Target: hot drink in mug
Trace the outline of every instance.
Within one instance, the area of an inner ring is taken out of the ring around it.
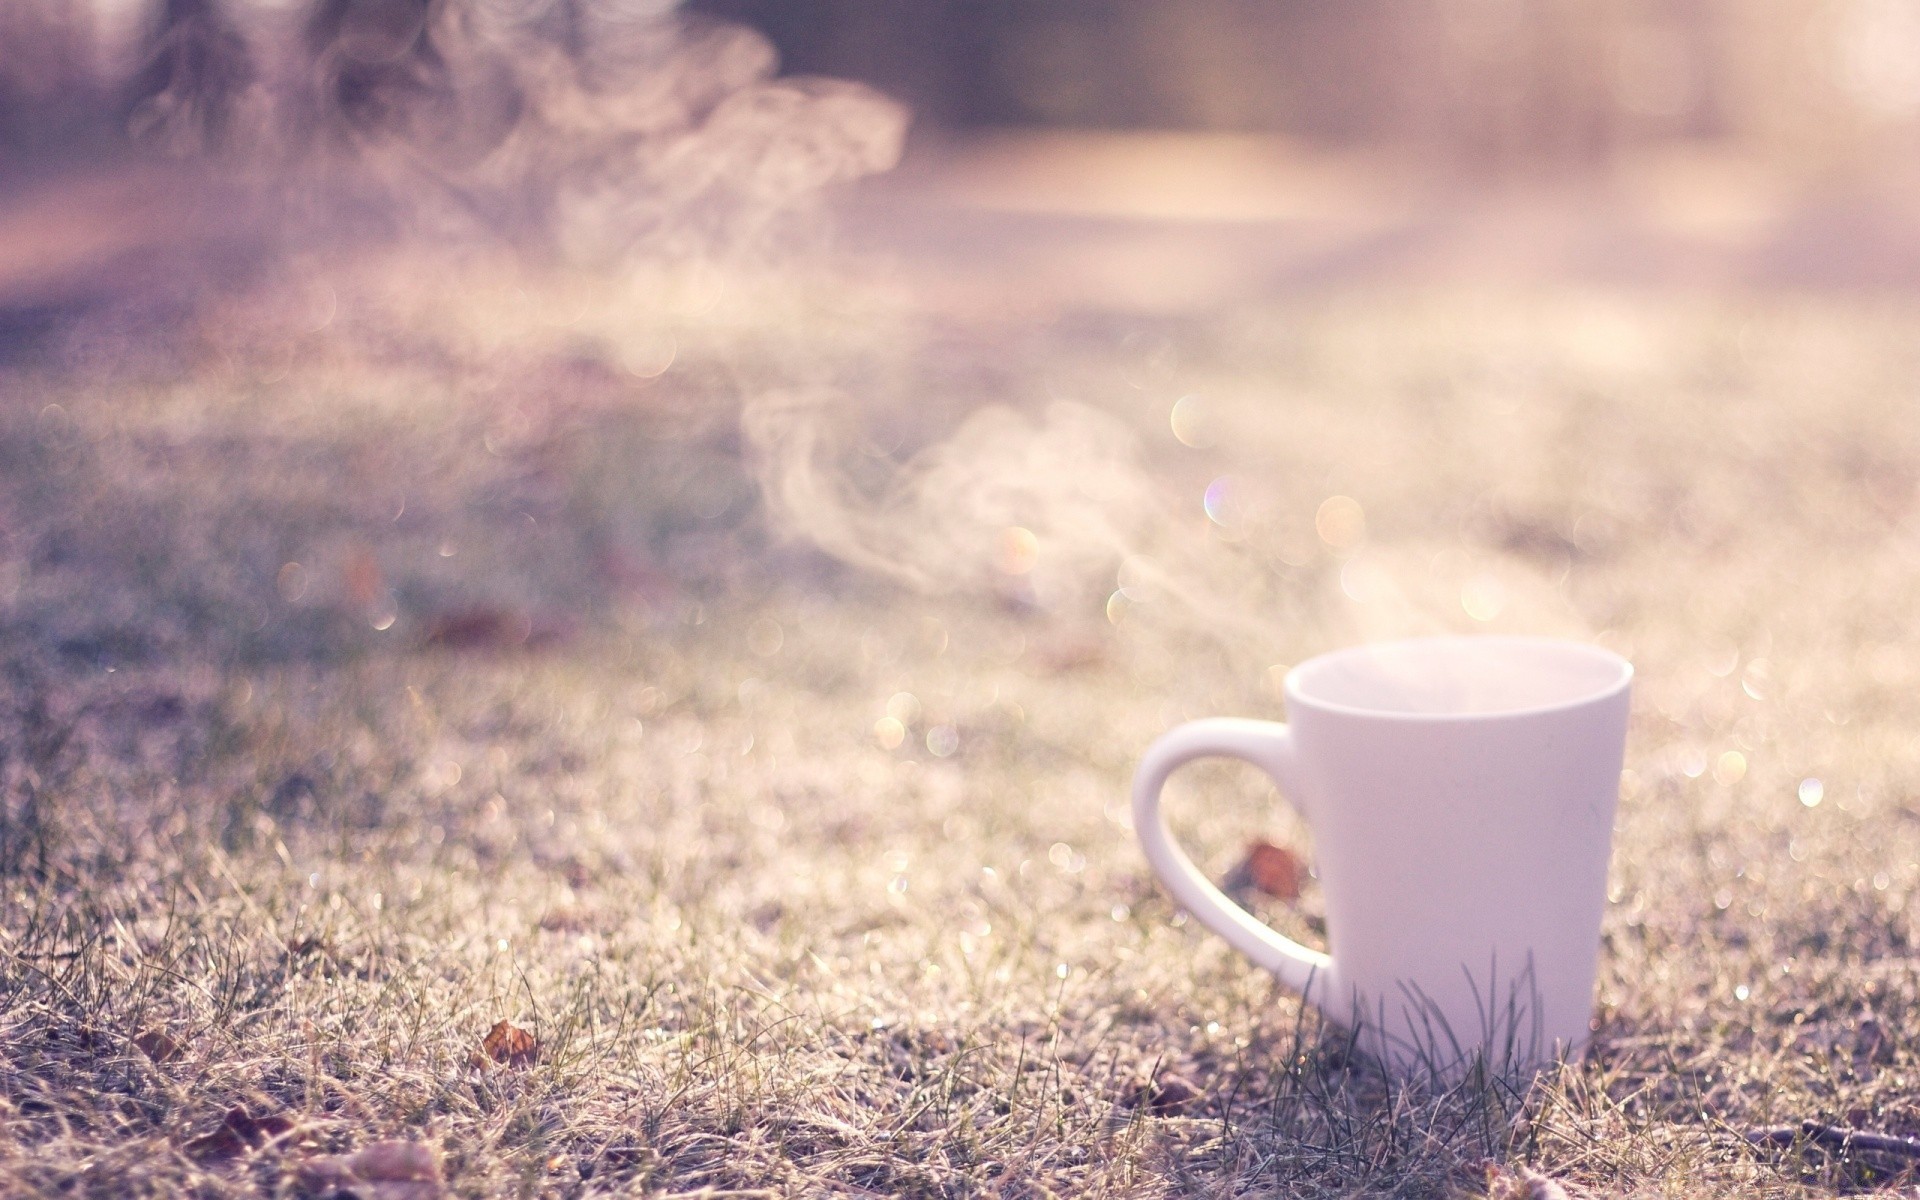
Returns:
[[[1133,791],[1135,825],[1148,859],[1175,899],[1205,925],[1356,1034],[1365,1050],[1399,1069],[1455,1070],[1481,1056],[1495,1070],[1523,1070],[1577,1050],[1587,1039],[1613,824],[1627,723],[1632,665],[1602,648],[1546,639],[1484,636],[1421,639],[1356,647],[1311,659],[1285,678],[1286,724],[1247,719],[1207,719],[1177,727],[1151,745],[1137,769]],[[1172,837],[1161,809],[1161,789],[1178,766],[1209,755],[1240,758],[1263,768],[1311,827],[1326,910],[1328,952],[1314,951],[1274,932],[1202,876]]]

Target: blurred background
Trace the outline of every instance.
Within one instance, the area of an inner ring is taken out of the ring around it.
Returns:
[[[135,0],[0,0],[0,877],[60,882],[0,889],[4,1037],[72,1074],[7,1074],[0,1194],[230,1194],[169,1152],[256,1095],[335,1096],[399,1129],[439,1104],[460,1194],[584,1194],[591,1187],[797,1189],[803,1129],[827,1191],[1159,1194],[1267,1190],[1352,1196],[1414,1168],[1442,1195],[1494,1147],[1465,1119],[1392,1116],[1288,1050],[1207,1122],[1168,1122],[1187,1149],[1118,1133],[1106,1095],[1161,1068],[1236,1081],[1248,1046],[1299,1045],[1298,1012],[1170,907],[1134,849],[1125,780],[1150,738],[1189,717],[1280,714],[1288,664],[1368,639],[1481,630],[1594,640],[1637,664],[1597,1027],[1610,1041],[1538,1107],[1523,1136],[1612,1187],[1688,1195],[1686,1154],[1736,1196],[1808,1186],[1753,1162],[1741,1124],[1844,1112],[1912,1137],[1913,914],[1919,912],[1920,432],[1920,0]],[[1258,834],[1310,861],[1310,836],[1255,772],[1219,766],[1175,786],[1182,838],[1224,880]],[[448,1071],[505,1017],[531,1023],[581,1091],[502,1087],[503,1109],[457,1100]],[[127,1037],[164,1024],[188,1061],[206,1087],[142,1082]],[[1326,932],[1312,879],[1261,913],[1302,939]],[[566,1040],[617,1023],[631,1044]]]
[[[1920,8],[1904,0],[1360,0],[1331,5],[1304,0],[1080,0],[902,5],[881,0],[828,0],[800,5],[763,0],[704,0],[695,7],[754,24],[775,39],[791,69],[866,79],[908,102],[926,125],[947,128],[1031,126],[1253,131],[1286,135],[1324,146],[1392,148],[1472,171],[1578,170],[1645,150],[1687,146],[1736,151],[1794,171],[1873,170],[1913,153],[1920,102]]]
[[[905,5],[878,0],[778,3],[773,0],[701,0],[695,8],[754,24],[775,39],[791,69],[862,78],[907,101],[928,125],[950,128],[1019,125],[1262,131],[1336,145],[1396,146],[1482,169],[1593,165],[1624,149],[1685,141],[1730,143],[1773,157],[1833,161],[1910,145],[1920,82],[1912,62],[1919,12],[1901,0],[1628,0],[1357,0],[1333,5],[1302,0],[1056,0]]]
[[[1904,287],[1920,280],[1920,237],[1910,201],[1920,166],[1920,5],[1908,0],[1351,0],[1035,0],[1031,2],[691,0],[674,19],[669,0],[224,0],[19,1],[0,10],[0,191],[14,198],[56,165],[259,158],[263,122],[282,160],[304,159],[321,108],[344,113],[364,151],[372,128],[432,146],[439,186],[492,172],[459,202],[495,227],[545,219],[526,152],[510,185],[495,153],[534,107],[550,146],[587,136],[526,87],[545,59],[466,67],[528,31],[588,68],[572,116],[604,126],[678,88],[635,80],[702,77],[714,97],[761,71],[863,82],[904,105],[914,124],[905,164],[851,204],[851,242],[913,259],[965,292],[983,253],[1059,259],[1040,276],[1066,286],[1112,246],[1076,220],[1148,220],[1152,227],[1088,283],[1124,306],[1180,306],[1353,278],[1553,278],[1612,282]],[[135,229],[71,242],[67,271],[56,248],[0,255],[0,295],[46,289],[143,239]],[[764,38],[704,65],[663,68],[659,47],[635,49],[636,29],[734,22]],[[329,101],[268,118],[261,93],[307,91],[328,40],[349,48]],[[378,66],[410,54],[429,66],[382,83]],[[675,123],[655,113],[623,127],[650,136]],[[139,207],[164,210],[178,189],[161,188]],[[430,55],[402,47],[431,24]],[[690,125],[711,101],[694,98],[676,120]],[[433,89],[446,85],[424,106],[394,97]],[[157,225],[179,233],[177,206]]]
[[[1920,279],[1913,211],[1920,91],[1920,6],[1904,0],[1630,0],[1356,0],[1350,3],[1238,0],[927,4],[912,6],[857,0],[813,4],[704,0],[698,7],[765,29],[790,68],[866,79],[913,107],[920,153],[903,177],[970,209],[1264,224],[1263,238],[1230,238],[1211,255],[1192,247],[1193,300],[1215,279],[1219,300],[1349,279],[1540,279],[1660,284],[1905,287]],[[1141,293],[1140,272],[1177,269],[1146,261],[1097,274],[1104,295]],[[963,271],[986,239],[971,239],[953,265]]]

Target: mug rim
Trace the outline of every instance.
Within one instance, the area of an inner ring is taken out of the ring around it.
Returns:
[[[1634,676],[1633,663],[1617,653],[1592,643],[1552,637],[1496,634],[1454,634],[1393,639],[1359,644],[1315,655],[1290,669],[1284,678],[1284,693],[1287,704],[1340,715],[1373,719],[1418,722],[1473,722],[1519,718],[1573,710],[1613,698],[1629,688]],[[1339,660],[1385,649],[1431,645],[1443,643],[1466,643],[1541,646],[1574,653],[1615,668],[1616,676],[1604,685],[1570,699],[1534,705],[1477,712],[1420,712],[1354,705],[1314,697],[1303,690],[1302,673]]]

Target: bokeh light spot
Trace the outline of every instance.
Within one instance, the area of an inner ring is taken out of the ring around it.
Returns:
[[[1291,669],[1290,664],[1276,663],[1267,667],[1263,675],[1264,685],[1269,694],[1277,698],[1285,696],[1285,680]]]
[[[1355,546],[1365,537],[1366,525],[1364,509],[1357,500],[1343,495],[1334,495],[1323,501],[1316,512],[1315,529],[1324,543],[1335,549],[1345,549]]]
[[[1473,620],[1485,622],[1493,620],[1505,610],[1507,599],[1506,589],[1499,580],[1482,574],[1467,582],[1463,587],[1461,595],[1462,608]]]
[[[1342,592],[1355,603],[1368,604],[1384,600],[1393,593],[1393,584],[1389,575],[1379,566],[1362,558],[1356,558],[1343,565],[1339,576]]]
[[[1723,785],[1731,785],[1740,782],[1746,774],[1748,769],[1747,759],[1741,752],[1730,750],[1721,754],[1715,762],[1713,772],[1715,780]]]
[[[890,697],[885,706],[886,715],[904,726],[911,726],[918,721],[923,711],[922,704],[912,692],[901,691]]]
[[[1238,525],[1241,520],[1241,507],[1238,502],[1237,485],[1231,476],[1222,476],[1210,482],[1203,495],[1203,507],[1208,517],[1217,525],[1228,528]]]
[[[652,379],[663,375],[671,368],[677,357],[677,343],[671,336],[662,335],[637,338],[623,346],[620,355],[622,364],[629,373],[639,378]]]
[[[1810,809],[1818,806],[1824,800],[1824,786],[1821,780],[1817,778],[1808,778],[1801,781],[1797,790],[1797,795],[1801,804]]]
[[[1009,575],[1021,575],[1029,573],[1037,562],[1039,547],[1038,539],[1032,531],[1024,527],[1014,526],[1004,530],[1001,535],[998,559],[1000,570]]]
[[[1209,406],[1200,396],[1190,394],[1182,397],[1175,402],[1170,412],[1170,423],[1173,434],[1183,445],[1198,449],[1211,448],[1216,442]]]
[[[1159,564],[1152,559],[1142,555],[1130,555],[1122,561],[1117,573],[1118,589],[1129,602],[1142,603],[1153,601],[1158,595],[1157,583],[1164,573]]]
[[[749,649],[759,657],[770,657],[780,652],[784,642],[784,630],[780,624],[770,618],[763,617],[754,621],[749,628],[747,638]]]
[[[906,732],[904,725],[898,720],[890,716],[880,718],[874,725],[872,730],[875,741],[883,748],[891,750],[899,747],[903,742]]]

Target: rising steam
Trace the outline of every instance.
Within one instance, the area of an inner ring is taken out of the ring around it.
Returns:
[[[1437,536],[1379,544],[1328,529],[1310,550],[1271,537],[1286,518],[1264,503],[1222,525],[1146,460],[1137,430],[1109,412],[1060,400],[1035,415],[997,404],[978,409],[951,433],[899,464],[876,486],[857,486],[858,434],[852,402],[829,391],[775,393],[748,405],[742,423],[775,524],[836,557],[922,593],[1013,597],[1063,623],[1122,624],[1141,645],[1210,644],[1255,672],[1334,645],[1482,630],[1588,638],[1594,634],[1562,586],[1572,562],[1534,561]]]
[[[1111,575],[1115,563],[1153,522],[1159,500],[1137,468],[1133,434],[1108,415],[1079,404],[1058,402],[1037,420],[1000,405],[977,410],[952,435],[902,466],[875,497],[860,494],[841,467],[845,406],[829,392],[771,394],[748,407],[742,420],[777,521],[837,557],[925,592],[960,590],[981,586],[995,569],[1030,576],[1035,589],[1048,597],[1085,590],[1093,577]],[[1005,545],[1009,530],[1025,531],[1035,539],[1031,556]]]
[[[907,121],[905,110],[869,89],[842,81],[776,78],[777,56],[765,38],[743,27],[682,16],[663,0],[168,0],[140,7],[118,0],[73,7],[64,0],[11,0],[0,14],[0,158],[26,149],[7,133],[58,123],[93,129],[100,154],[191,161],[197,170],[238,186],[274,228],[342,230],[500,237],[602,267],[636,254],[715,253],[764,244],[830,184],[888,168],[898,157]]]
[[[1117,619],[1124,608],[1152,614],[1162,634],[1191,634],[1271,662],[1279,610],[1272,574],[1252,555],[1210,536],[1198,512],[1186,512],[1166,480],[1147,467],[1136,431],[1113,415],[1081,403],[1057,400],[1036,416],[999,404],[979,408],[952,433],[899,465],[876,490],[856,487],[846,465],[855,431],[846,399],[818,391],[774,394],[748,405],[742,423],[773,518],[780,527],[846,562],[927,594],[1010,595],[1068,623]]]

